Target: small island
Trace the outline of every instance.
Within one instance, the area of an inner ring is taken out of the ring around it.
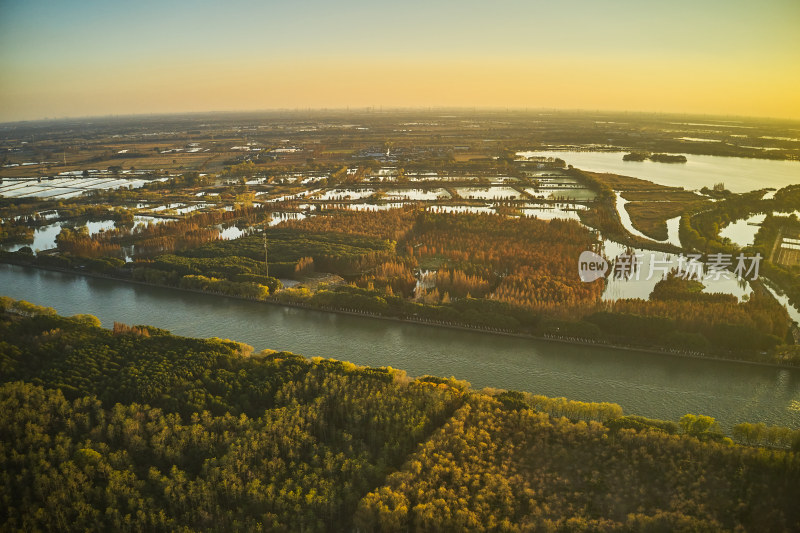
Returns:
[[[623,161],[634,161],[641,162],[646,160],[649,158],[649,154],[640,152],[632,152],[624,155],[623,157]]]
[[[670,163],[687,163],[687,158],[683,155],[676,155],[660,153],[652,154],[637,152],[632,152],[624,155],[623,157],[623,161],[636,161],[640,162],[648,159],[655,162]]]
[[[683,155],[674,155],[670,154],[658,153],[650,156],[650,160],[655,162],[670,163],[687,163],[687,158]]]

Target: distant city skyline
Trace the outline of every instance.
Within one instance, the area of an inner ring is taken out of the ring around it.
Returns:
[[[137,3],[16,1],[0,0],[0,122],[66,117],[280,109],[409,108],[448,107],[452,108],[575,109],[769,117],[800,120],[800,2],[793,0],[691,2],[684,0],[656,4],[623,0],[604,2],[581,0],[550,2],[407,1],[402,3],[310,0],[278,3],[237,0],[228,3],[143,0]]]

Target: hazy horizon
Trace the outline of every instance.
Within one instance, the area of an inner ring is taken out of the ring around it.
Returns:
[[[625,0],[604,4],[580,0],[552,4],[511,1],[491,5],[480,2],[407,2],[400,4],[353,1],[330,3],[313,0],[283,4],[239,0],[223,5],[212,2],[140,2],[135,4],[22,2],[0,1],[0,122],[101,116],[360,108],[409,109],[446,108],[581,110],[800,119],[800,71],[796,68],[800,55],[800,4],[791,0],[770,0],[759,5],[716,0],[700,4],[687,1],[650,5]]]
[[[672,112],[608,109],[551,108],[480,107],[427,106],[409,107],[374,106],[353,106],[351,107],[310,107],[259,109],[217,109],[182,111],[145,112],[63,116],[48,116],[37,118],[0,121],[0,125],[23,123],[95,120],[134,119],[182,117],[199,117],[217,115],[228,117],[239,115],[305,115],[312,114],[351,115],[410,114],[443,113],[514,114],[548,115],[553,114],[572,114],[588,116],[596,115],[617,118],[627,115],[649,117],[662,117],[669,120],[690,119],[716,120],[720,122],[754,122],[773,121],[781,123],[800,123],[800,118],[723,114]]]

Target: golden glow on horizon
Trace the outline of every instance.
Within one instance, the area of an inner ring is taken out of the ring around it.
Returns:
[[[502,9],[485,1],[461,0],[457,12],[449,2],[409,0],[402,5],[355,0],[270,3],[235,0],[229,2],[103,3],[98,0],[59,3],[32,0],[0,3],[0,121],[66,116],[269,109],[396,107],[462,107],[595,109],[754,116],[800,119],[800,3],[796,0],[766,0],[757,4],[740,0],[676,0],[672,3],[578,0],[556,2],[506,0]]]
[[[684,64],[654,64],[630,67],[609,61],[573,62],[566,65],[559,60],[528,62],[511,61],[477,64],[394,61],[389,64],[370,64],[313,60],[297,62],[270,63],[269,68],[254,70],[245,65],[229,64],[211,70],[202,64],[129,65],[100,74],[73,68],[62,72],[28,72],[16,77],[6,77],[0,84],[4,120],[45,117],[230,110],[365,107],[488,107],[589,109],[722,114],[800,118],[800,73],[766,65],[746,75],[726,65]]]

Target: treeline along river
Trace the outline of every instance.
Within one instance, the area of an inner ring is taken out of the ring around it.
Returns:
[[[552,396],[564,396],[574,400],[619,403],[627,413],[674,420],[687,413],[704,414],[715,417],[726,430],[743,420],[800,428],[800,371],[735,363],[685,358],[597,346],[575,345],[308,310],[239,300],[208,294],[202,294],[2,264],[0,268],[0,294],[54,308],[63,315],[89,313],[97,316],[107,328],[115,322],[153,325],[183,336],[228,338],[250,344],[258,350],[267,348],[351,361],[360,365],[389,366],[407,371],[412,376],[428,374],[466,379],[476,388],[489,387],[520,390]]]

